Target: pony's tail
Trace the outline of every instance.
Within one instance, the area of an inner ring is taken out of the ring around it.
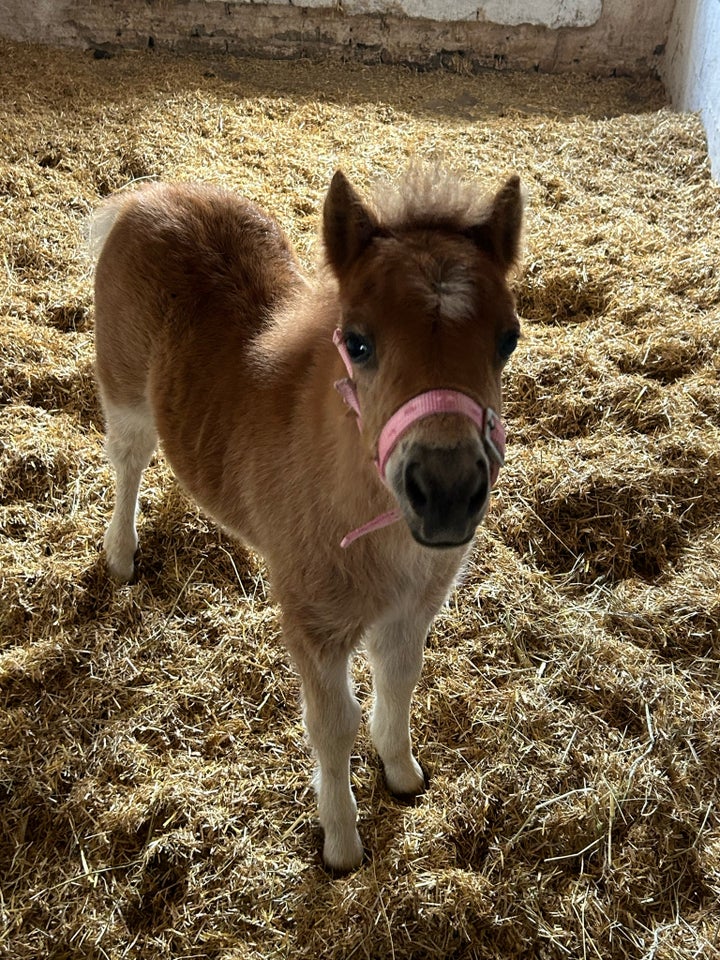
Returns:
[[[89,256],[93,262],[97,262],[106,241],[112,229],[124,202],[125,198],[120,196],[115,196],[100,205],[91,215],[86,223],[85,234]]]
[[[122,186],[119,191],[102,203],[90,216],[86,222],[84,231],[87,251],[93,263],[96,263],[118,216],[130,196],[134,193],[137,186],[141,181],[148,180],[156,181],[154,175],[135,178]]]

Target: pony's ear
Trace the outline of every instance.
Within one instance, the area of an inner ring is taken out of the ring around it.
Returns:
[[[364,205],[358,194],[341,171],[337,171],[333,178],[325,200],[323,211],[323,238],[328,261],[336,275],[341,278],[380,230],[379,224],[374,216]]]
[[[466,232],[477,245],[496,261],[504,272],[508,272],[518,259],[522,227],[523,207],[523,193],[520,178],[515,174],[501,187],[493,199],[487,217],[480,223],[473,225]]]

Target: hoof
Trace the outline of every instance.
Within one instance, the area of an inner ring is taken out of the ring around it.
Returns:
[[[133,580],[135,572],[134,556],[129,563],[126,561],[120,561],[106,553],[106,562],[109,574],[114,581],[121,584],[125,584],[129,583]]]
[[[326,867],[332,874],[344,875],[357,869],[362,863],[364,855],[363,847],[358,833],[354,830],[354,836],[347,838],[333,838],[326,834],[323,847],[323,860]]]
[[[112,579],[121,583],[128,583],[133,579],[135,571],[135,557],[137,549],[137,541],[127,546],[118,545],[110,527],[104,538],[104,547],[107,566]]]
[[[413,758],[411,768],[390,770],[387,765],[383,764],[383,769],[387,788],[394,797],[405,802],[413,800],[426,791],[429,781],[427,775],[423,768]]]

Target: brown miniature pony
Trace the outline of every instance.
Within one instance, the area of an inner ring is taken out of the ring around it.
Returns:
[[[364,203],[340,171],[333,178],[323,209],[323,239],[327,263],[314,283],[307,282],[284,234],[272,216],[229,192],[200,185],[151,185],[112,200],[95,223],[100,252],[95,278],[97,373],[107,425],[107,450],[117,475],[117,500],[104,543],[111,573],[123,581],[134,576],[138,484],[159,439],[180,482],[219,524],[264,555],[282,615],[284,639],[301,675],[306,727],[318,761],[316,782],[326,864],[341,870],[357,867],[363,856],[349,774],[350,753],[362,715],[349,678],[349,658],[363,642],[373,668],[375,691],[371,730],[392,793],[414,796],[425,788],[423,771],[413,755],[409,727],[410,699],[420,673],[427,628],[455,582],[478,523],[483,519],[504,446],[501,420],[501,370],[516,344],[520,328],[506,277],[517,256],[522,215],[520,180],[513,176],[494,196],[478,199],[474,188],[436,170],[412,173],[383,201]]]

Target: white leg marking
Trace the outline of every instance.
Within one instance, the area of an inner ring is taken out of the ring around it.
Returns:
[[[300,654],[296,645],[291,645],[302,680],[305,726],[318,763],[314,783],[318,799],[319,819],[324,831],[323,857],[327,865],[336,870],[350,870],[359,866],[363,856],[363,848],[357,829],[357,806],[350,784],[350,756],[361,718],[361,710],[351,687],[347,652],[324,649],[317,656]]]
[[[136,527],[137,500],[142,473],[150,461],[156,445],[157,437],[151,412],[147,406],[120,407],[105,403],[107,430],[106,452],[116,474],[116,500],[112,518],[105,535],[104,544],[108,566],[113,577],[123,581],[130,581],[134,571],[134,557],[138,543]]]
[[[421,672],[427,624],[420,626],[397,621],[376,625],[370,632],[367,639],[367,653],[373,669],[375,697],[370,726],[373,740],[383,763],[387,785],[392,793],[403,795],[414,795],[423,791],[425,783],[424,774],[412,751],[410,728],[410,709],[411,697]]]

